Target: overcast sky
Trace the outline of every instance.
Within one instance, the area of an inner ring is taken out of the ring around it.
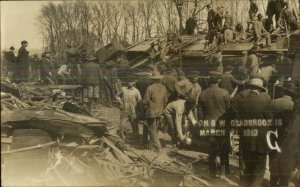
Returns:
[[[29,43],[28,50],[42,49],[43,45],[42,37],[37,26],[37,18],[39,14],[42,5],[47,3],[50,1],[1,1],[1,50],[7,50],[10,46],[14,46],[17,50],[20,46],[20,42],[23,40],[27,40]],[[54,2],[59,3],[59,0]]]

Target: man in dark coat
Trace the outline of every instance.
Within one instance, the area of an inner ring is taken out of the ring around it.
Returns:
[[[18,52],[17,61],[18,65],[17,66],[16,72],[17,71],[19,81],[26,81],[28,77],[29,69],[29,51],[26,50],[26,47],[28,47],[28,42],[26,41],[22,41],[21,44],[21,46]]]
[[[270,108],[273,113],[274,117],[274,119],[279,119],[282,121],[282,125],[274,127],[273,130],[278,132],[278,139],[275,141],[278,143],[279,147],[282,147],[282,143],[286,138],[287,130],[292,118],[292,113],[294,105],[294,103],[292,99],[296,94],[297,88],[294,83],[288,82],[284,82],[283,86],[280,86],[283,92],[283,97],[273,100],[272,101],[270,105]],[[282,170],[281,160],[279,159],[280,155],[276,150],[273,150],[269,152],[270,164],[270,180],[271,186],[288,186],[289,173],[284,173]]]
[[[100,81],[102,76],[102,72],[99,64],[95,63],[97,62],[97,58],[93,52],[94,51],[90,51],[86,56],[85,61],[87,62],[83,65],[82,72],[82,83],[84,87],[86,99],[85,100],[90,108],[94,107],[94,109],[99,101],[100,95]]]
[[[216,27],[215,22],[216,14],[217,14],[215,10],[211,8],[211,5],[207,5],[207,11],[208,13],[207,18],[208,30],[208,34],[207,39],[209,40],[209,44],[211,44],[213,41],[215,34],[214,35]]]
[[[211,8],[211,5],[207,5],[207,11],[208,13],[207,18],[208,28],[208,32],[209,34],[212,30],[213,28],[214,30],[214,21],[216,13],[214,9]]]
[[[200,95],[198,105],[198,117],[199,121],[203,120],[216,121],[223,115],[230,106],[230,99],[228,91],[218,87],[220,80],[220,74],[217,72],[211,72],[210,83],[210,87],[203,91]],[[213,136],[211,136],[208,141],[209,143],[209,172],[212,177],[217,177],[217,165],[216,158],[219,153],[223,151],[219,150],[220,146],[221,140]],[[221,165],[225,166],[225,170],[226,174],[229,174],[229,162],[228,151],[227,154],[220,154],[221,160]]]
[[[299,127],[300,119],[300,106],[299,91],[298,92],[298,97],[295,101],[290,124],[286,131],[286,137],[283,141],[281,146],[282,152],[281,154],[277,154],[278,169],[279,169],[281,174],[285,175],[285,180],[281,181],[280,181],[279,185],[282,186],[298,186],[300,185],[300,181],[299,177],[300,173],[299,169],[300,167],[300,159],[299,161],[300,155],[300,125]],[[299,86],[298,89],[299,90]]]
[[[10,48],[9,52],[7,52],[5,58],[6,56],[7,67],[6,65],[7,69],[8,75],[9,78],[13,78],[15,73],[16,73],[15,71],[16,61],[16,57],[14,53],[14,48],[13,46],[11,47]]]
[[[158,123],[160,123],[161,116],[163,115],[164,109],[166,107],[167,103],[167,97],[168,97],[166,88],[162,83],[161,85],[160,81],[162,77],[158,75],[156,76],[151,77],[155,82],[147,88],[143,99],[143,103],[145,107],[145,117],[147,120],[147,125],[145,129],[144,127],[143,138],[143,142],[144,144],[148,144],[148,133],[150,137],[150,146],[152,146],[153,145],[155,149],[159,152],[161,151],[161,146],[160,142],[158,138]]]
[[[268,148],[266,140],[266,134],[269,129],[268,125],[262,125],[257,122],[261,121],[268,120],[272,119],[272,113],[268,110],[271,100],[270,96],[266,99],[265,95],[261,95],[261,91],[262,92],[267,90],[263,87],[263,81],[257,78],[253,78],[248,85],[250,89],[249,95],[238,101],[237,107],[239,119],[245,123],[246,120],[252,123],[251,127],[246,124],[241,126],[240,137],[240,152],[244,165],[243,171],[244,175],[242,181],[245,186],[263,186],[267,152],[268,152]]]

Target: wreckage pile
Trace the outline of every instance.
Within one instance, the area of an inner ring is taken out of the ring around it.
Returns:
[[[125,144],[122,140],[110,133],[112,126],[109,122],[103,119],[94,117],[88,112],[78,103],[64,95],[62,90],[56,88],[52,88],[52,92],[42,91],[38,89],[33,89],[28,85],[22,85],[12,84],[8,81],[2,80],[1,83],[2,88],[1,97],[1,162],[2,184],[6,186],[28,185],[33,186],[118,186],[122,185],[139,186],[155,186],[163,184],[172,184],[172,186],[178,186],[181,184],[194,186],[198,184],[209,186],[207,181],[195,175],[190,168],[178,161],[172,161],[164,162],[158,161],[157,156],[149,154],[140,154]],[[27,90],[26,94],[23,90]]]

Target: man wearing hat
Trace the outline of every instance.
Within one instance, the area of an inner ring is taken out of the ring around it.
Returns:
[[[270,33],[266,31],[266,30],[262,22],[262,18],[263,18],[262,14],[258,14],[258,19],[253,21],[252,20],[253,26],[253,31],[254,31],[253,33],[254,39],[256,43],[259,43],[261,38],[265,38],[266,40],[266,47],[270,47],[271,42]]]
[[[286,78],[291,77],[293,69],[292,59],[285,57],[284,53],[282,51],[278,51],[277,54],[276,65],[278,72],[277,74],[279,82],[282,84]]]
[[[16,70],[17,72],[19,81],[26,81],[28,77],[29,65],[29,51],[26,50],[26,47],[28,47],[28,42],[26,41],[22,41],[21,44],[21,46],[18,52],[17,61],[18,65]]]
[[[42,57],[40,65],[40,78],[43,83],[45,83],[49,82],[54,81],[50,79],[55,71],[53,65],[52,67],[51,58],[51,53],[49,52],[44,52],[42,55]],[[53,85],[53,82],[52,83]]]
[[[6,56],[7,65],[7,69],[8,77],[10,78],[14,78],[15,75],[13,74],[17,73],[15,71],[16,66],[15,68],[16,64],[16,57],[14,53],[14,48],[15,47],[11,46],[9,51],[7,52],[5,58]]]
[[[266,138],[266,134],[270,127],[266,126],[258,125],[255,121],[272,119],[272,113],[268,110],[271,100],[269,96],[267,97],[261,92],[266,92],[266,88],[263,87],[263,81],[257,78],[253,78],[247,85],[249,89],[249,93],[239,100],[237,104],[237,108],[239,119],[244,122],[248,120],[253,121],[253,124],[250,126],[245,125],[241,125],[240,144],[239,143],[241,158],[244,164],[242,169],[244,174],[242,178],[243,185],[248,186],[265,186],[264,181],[264,177],[266,162],[266,157],[268,152],[268,148]]]
[[[230,97],[228,91],[223,89],[218,86],[221,79],[221,73],[214,71],[210,71],[210,86],[200,94],[198,106],[198,120],[201,121],[206,120],[211,121],[218,121],[219,117],[223,115],[230,106]],[[217,177],[217,165],[216,158],[219,152],[218,147],[219,142],[214,136],[210,136],[208,140],[209,146],[209,170],[210,174],[213,178]],[[221,164],[224,165],[228,175],[229,169],[229,165],[223,155],[219,155],[221,156]]]
[[[138,115],[140,111],[140,104],[142,99],[141,96],[140,92],[134,87],[135,82],[131,80],[128,80],[125,87],[122,87],[122,88],[121,92],[117,94],[121,99],[121,114],[120,119],[119,134],[122,139],[125,139],[125,132],[126,122],[129,121],[131,125],[134,137],[135,140],[138,141],[140,137],[139,136]]]
[[[86,97],[86,101],[91,110],[92,106],[93,107],[95,108],[99,101],[100,95],[100,87],[99,87],[102,76],[102,72],[99,64],[95,63],[97,62],[97,58],[93,51],[89,51],[85,56],[85,64],[83,65],[82,72],[82,83],[84,87]]]
[[[147,145],[148,143],[148,134],[150,137],[150,147],[153,146],[159,153],[161,150],[161,146],[160,142],[158,138],[158,125],[163,114],[164,108],[166,107],[168,100],[167,90],[166,88],[163,84],[159,83],[163,76],[159,75],[155,75],[157,76],[152,76],[151,78],[154,82],[147,88],[145,94],[143,98],[143,102],[145,110],[145,117],[147,121],[147,126],[144,127],[143,138],[143,143]]]

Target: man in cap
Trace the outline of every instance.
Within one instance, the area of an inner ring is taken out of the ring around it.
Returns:
[[[143,102],[145,110],[145,117],[147,120],[147,126],[144,127],[143,138],[143,143],[147,145],[148,143],[148,133],[150,137],[150,146],[154,146],[154,147],[159,153],[161,150],[161,146],[160,142],[158,138],[158,125],[160,122],[164,109],[166,106],[168,101],[167,97],[168,97],[166,88],[163,84],[159,83],[163,76],[159,75],[155,75],[157,76],[152,76],[151,79],[153,79],[154,83],[148,87],[145,93],[143,100]]]
[[[131,125],[134,137],[134,138],[137,142],[139,139],[138,115],[140,110],[140,104],[142,100],[140,92],[134,87],[134,81],[128,80],[127,83],[126,87],[122,87],[122,91],[121,92],[117,94],[121,99],[121,114],[120,119],[119,134],[122,139],[125,139],[125,132],[126,122],[129,121]]]
[[[85,59],[85,63],[82,68],[82,83],[85,89],[86,101],[90,109],[93,107],[96,108],[97,103],[99,102],[100,94],[100,83],[102,75],[102,72],[99,64],[95,63],[97,62],[97,58],[92,49],[91,51],[90,51],[86,54]]]
[[[276,61],[276,65],[278,72],[277,77],[278,75],[279,83],[281,84],[283,83],[285,79],[291,77],[293,69],[292,66],[292,60],[289,58],[285,57],[284,53],[282,51],[278,51],[277,53],[278,55]]]
[[[253,25],[253,31],[254,31],[253,33],[254,39],[257,44],[259,43],[261,38],[265,38],[266,40],[266,47],[270,47],[271,42],[270,33],[268,32],[267,31],[264,26],[262,22],[262,18],[263,18],[262,14],[258,14],[258,20],[256,20],[252,21]]]
[[[234,67],[230,65],[227,65],[225,68],[225,70],[224,75],[223,73],[221,77],[220,88],[222,88],[228,91],[230,95],[234,90],[234,86],[242,85],[243,83],[243,81],[237,80],[232,74],[232,70],[233,72]]]
[[[18,64],[17,70],[18,74],[18,77],[19,81],[26,81],[28,77],[29,65],[29,51],[26,50],[26,47],[28,47],[28,42],[26,41],[22,41],[21,44],[21,46],[18,52],[17,60]]]
[[[221,74],[215,71],[210,73],[210,86],[200,94],[198,108],[198,120],[201,121],[203,120],[216,121],[223,115],[230,106],[230,97],[228,91],[223,89],[218,86],[221,80]],[[209,143],[209,172],[212,177],[217,177],[217,165],[216,158],[219,152],[218,147],[219,142],[214,136],[210,136],[208,141]],[[228,174],[229,168],[228,159],[226,159],[226,155],[221,155],[221,164],[225,166]]]
[[[194,125],[196,124],[196,121],[193,115],[192,110],[195,105],[195,100],[191,99],[186,100],[184,99],[179,99],[177,100],[172,102],[168,104],[164,111],[164,116],[168,124],[168,132],[172,139],[172,143],[174,148],[176,148],[180,142],[183,142],[185,138],[184,127],[189,124],[185,124],[186,120],[185,121],[186,116],[190,122]]]
[[[253,78],[248,84],[249,92],[244,98],[239,99],[237,106],[238,115],[240,120],[252,122],[251,126],[245,125],[247,124],[241,126],[240,143],[240,152],[244,167],[242,168],[244,175],[242,178],[243,185],[248,186],[264,186],[264,177],[266,162],[266,157],[268,150],[266,139],[266,134],[269,129],[267,125],[263,126],[258,124],[257,122],[267,120],[272,120],[272,113],[268,110],[271,100],[269,96],[267,97],[260,93],[266,92],[266,88],[263,87],[263,81],[257,78]]]
[[[16,60],[17,60],[15,55],[14,52],[14,48],[15,47],[11,46],[9,51],[6,54],[5,59],[6,57],[7,67],[8,77],[10,78],[14,78],[16,71],[15,72]]]

